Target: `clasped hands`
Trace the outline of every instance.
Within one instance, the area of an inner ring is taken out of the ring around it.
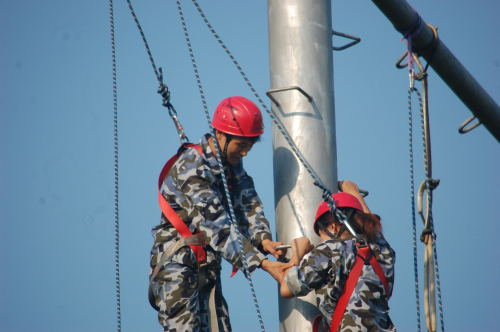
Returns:
[[[289,269],[293,266],[298,266],[303,256],[310,252],[314,247],[308,238],[303,237],[297,238],[292,241],[291,245],[293,253],[291,258],[288,263],[278,262],[273,262],[265,259],[262,263],[262,268],[266,271],[279,283],[281,283],[288,272]],[[277,244],[273,246],[273,251],[275,246],[283,244],[280,242],[273,242]]]

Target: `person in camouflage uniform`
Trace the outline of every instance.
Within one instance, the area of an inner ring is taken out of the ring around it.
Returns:
[[[255,190],[252,178],[245,172],[241,159],[247,154],[263,132],[262,116],[257,106],[246,98],[240,97],[233,97],[223,100],[217,108],[212,123],[216,131],[216,135],[220,148],[224,169],[220,170],[214,151],[215,147],[210,134],[205,135],[200,139],[201,154],[194,148],[188,148],[182,151],[163,182],[162,191],[163,196],[193,234],[199,233],[205,239],[207,268],[205,286],[198,290],[198,261],[189,246],[182,247],[166,260],[152,280],[153,291],[159,311],[158,318],[165,331],[186,332],[210,331],[209,317],[217,320],[216,325],[220,331],[231,331],[227,304],[222,294],[220,271],[222,257],[238,269],[243,270],[243,263],[234,226],[231,222],[220,171],[224,171],[229,187],[230,195],[242,240],[249,273],[253,273],[257,267],[264,267],[268,263],[265,253],[270,253],[277,257],[284,253],[273,249],[282,242],[273,242],[268,222],[263,214],[263,206]],[[152,229],[154,244],[151,251],[150,270],[150,278],[159,263],[163,253],[182,238],[166,217],[162,213],[161,224]],[[216,318],[208,310],[210,293],[215,288]]]
[[[327,203],[323,202],[318,209],[314,226],[315,231],[320,237],[322,242],[313,248],[308,238],[296,238],[292,243],[293,254],[290,262],[293,266],[287,271],[280,275],[273,275],[281,284],[280,290],[282,297],[291,298],[295,296],[303,296],[316,289],[317,303],[323,319],[323,323],[329,330],[336,307],[347,279],[356,259],[356,238],[329,212]],[[395,253],[383,236],[379,217],[371,214],[362,197],[359,193],[357,185],[349,181],[344,181],[342,187],[344,193],[332,195],[339,209],[350,217],[349,222],[359,237],[369,245],[387,280],[389,293],[387,294],[382,282],[371,265],[365,265],[343,315],[337,331],[367,331],[371,332],[380,331],[397,331],[390,318],[388,301],[391,297],[394,283],[394,275]],[[355,203],[346,208],[341,199],[336,195],[347,195],[347,191],[357,196],[348,197]],[[367,213],[362,212],[363,208]]]

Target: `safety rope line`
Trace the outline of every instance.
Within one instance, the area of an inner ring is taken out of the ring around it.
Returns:
[[[250,273],[248,269],[248,264],[245,258],[245,254],[242,241],[241,236],[234,211],[231,198],[229,191],[226,177],[220,155],[220,150],[216,136],[214,127],[211,125],[211,121],[202,86],[193,52],[189,36],[183,14],[180,2],[181,1],[177,0],[177,4],[189,51],[193,66],[202,101],[207,121],[209,126],[216,152],[217,160],[220,169],[226,197],[231,215],[231,221],[236,231],[238,243],[246,277],[249,282],[254,302],[258,316],[262,332],[265,332],[264,324],[260,310],[253,283]]]
[[[412,218],[413,232],[413,240],[414,262],[415,291],[416,293],[417,319],[418,332],[422,331],[421,330],[421,316],[420,312],[419,289],[418,267],[417,254],[417,232],[415,208],[414,187],[414,179],[413,156],[413,145],[412,114],[411,99],[412,87],[408,91],[408,99],[409,121],[409,138],[410,160],[411,193]],[[419,102],[420,100],[420,94],[417,89],[413,88],[419,96]]]
[[[436,279],[436,283],[438,292],[438,299],[442,332],[445,332],[444,325],[444,321],[442,303],[438,262],[436,243],[436,235],[434,229],[432,210],[431,190],[430,185],[430,179],[428,169],[427,151],[425,134],[424,113],[420,94],[418,94],[419,98],[421,118],[421,124],[423,141],[423,145],[424,165],[426,181],[427,200],[428,206],[427,204],[428,220],[430,221],[432,241],[433,247],[435,266]]]
[[[196,0],[192,0],[204,21],[216,39],[231,59],[237,68],[247,84],[266,112],[278,128],[294,153],[306,170],[314,180],[314,184],[323,190],[323,199],[328,202],[328,206],[330,207],[330,211],[335,213],[339,219],[349,230],[357,238],[359,238],[354,231],[348,222],[346,216],[341,211],[336,208],[336,205],[331,196],[331,191],[329,191],[319,177],[305,159],[302,155],[292,139],[287,135],[286,130],[280,123],[278,118],[269,110],[247,77],[239,64],[218,35],[207,19]]]
[[[113,2],[114,1],[110,0],[110,13],[111,35],[112,52],[113,74],[113,85],[114,107],[114,157],[115,165],[114,163],[115,185],[115,257],[116,261],[115,265],[116,273],[116,287],[117,321],[117,331],[121,332],[121,319],[120,296],[120,284],[119,261],[119,216],[118,193],[118,138],[117,107],[117,95],[116,72],[115,42],[114,33],[114,25]]]
[[[418,300],[419,295],[418,290],[418,272],[416,262],[417,257],[416,244],[416,224],[415,219],[414,196],[413,173],[413,154],[411,140],[412,125],[411,108],[411,93],[413,89],[417,93],[419,100],[421,119],[421,124],[423,143],[424,165],[426,181],[427,203],[428,220],[430,225],[435,265],[436,283],[438,291],[438,299],[442,332],[445,332],[441,292],[436,243],[436,235],[434,231],[434,226],[433,222],[431,192],[430,183],[430,179],[428,171],[428,166],[426,142],[425,134],[424,113],[422,99],[420,92],[411,84],[408,93],[408,100],[410,119],[410,159],[412,178],[412,211],[414,239],[414,254],[417,300],[418,327],[420,332],[420,312]],[[412,72],[410,69],[410,76],[412,76]]]
[[[169,114],[173,121],[179,136],[181,145],[184,139],[188,142],[190,141],[185,134],[182,126],[178,118],[177,113],[174,107],[170,101],[170,93],[167,86],[163,82],[163,75],[161,67],[157,69],[151,52],[144,33],[140,24],[134,11],[130,0],[127,0],[130,10],[138,28],[143,40],[148,54],[153,68],[156,76],[159,83],[159,88],[157,92],[161,94],[163,102],[162,105],[168,109]]]

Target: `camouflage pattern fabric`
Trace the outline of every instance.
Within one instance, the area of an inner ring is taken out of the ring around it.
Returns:
[[[189,148],[181,154],[163,181],[162,194],[193,234],[198,231],[205,239],[207,247],[208,283],[198,294],[197,262],[190,248],[184,247],[166,261],[154,279],[154,291],[160,310],[158,315],[160,324],[164,326],[165,331],[183,332],[188,331],[208,331],[208,320],[207,315],[208,299],[211,287],[216,286],[216,304],[220,331],[231,331],[227,306],[222,294],[220,279],[221,258],[225,259],[234,266],[243,271],[243,263],[238,244],[236,232],[230,221],[220,170],[215,156],[208,143],[209,133],[200,140],[203,157],[193,148]],[[225,166],[226,177],[230,178],[229,182],[230,192],[235,214],[243,240],[245,257],[251,274],[267,257],[258,249],[263,239],[272,240],[268,222],[263,214],[263,206],[255,190],[252,178],[247,175],[240,160],[237,164]],[[162,213],[161,224],[151,229],[155,241],[151,252],[150,275],[160,260],[162,252],[179,240],[180,235]]]
[[[299,266],[292,267],[285,279],[290,290],[297,296],[303,296],[316,289],[317,305],[323,317],[324,324],[330,326],[337,303],[349,274],[356,259],[355,252],[355,240],[353,239],[331,240],[324,241],[319,244],[308,254],[302,260]],[[388,301],[392,295],[394,276],[395,252],[384,239],[379,239],[376,244],[371,242],[370,246],[387,279],[390,294],[386,294],[384,287],[371,265],[364,265],[357,285],[347,306],[338,330],[343,332],[366,331],[372,332],[379,331],[397,331],[389,316],[389,308]]]

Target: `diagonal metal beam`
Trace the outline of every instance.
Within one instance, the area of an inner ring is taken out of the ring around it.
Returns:
[[[434,70],[458,97],[480,121],[493,136],[500,142],[500,108],[497,104],[438,37],[422,18],[420,31],[417,36],[412,38],[412,49],[426,60]],[[373,2],[391,22],[397,31],[401,32],[407,30],[411,27],[416,16],[415,11],[405,0],[372,0]]]

